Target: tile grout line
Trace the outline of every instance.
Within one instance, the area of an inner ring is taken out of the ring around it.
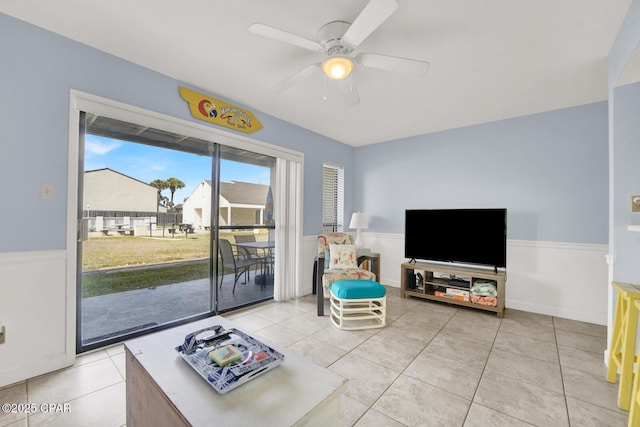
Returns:
[[[503,314],[503,318],[499,318],[499,324],[497,328],[490,347],[487,357],[484,364],[477,384],[472,397],[471,402],[467,411],[463,424],[467,421],[471,408],[475,402],[476,397],[481,383],[485,373],[486,367],[490,358],[499,332],[504,318]],[[494,410],[496,409],[488,408],[500,413],[502,412]]]
[[[75,364],[58,370],[53,372],[47,373],[25,380],[26,394],[26,402],[30,403],[29,390],[29,385],[32,380],[50,375],[56,372],[66,371],[106,360],[106,357],[75,366]],[[75,397],[75,398],[61,402],[32,402],[37,404],[52,403],[71,403],[77,400],[116,385],[125,381],[121,380],[120,381],[113,383],[87,393]],[[28,413],[26,418],[28,427],[32,422],[31,418],[37,416],[44,417],[52,415],[40,412],[36,412],[32,414]],[[118,373],[121,379],[122,375],[119,371],[108,353],[107,356]]]
[[[454,313],[438,330],[434,335],[423,347],[411,361],[399,372],[397,377],[389,384],[360,417],[351,425],[355,425],[369,410],[371,410],[376,403],[395,383],[406,370],[419,356],[438,335],[455,315],[459,310],[458,308]],[[381,329],[354,348],[342,356],[329,366],[330,366],[347,355],[383,330]],[[409,377],[415,380],[441,390],[440,388],[433,385],[412,377]],[[382,414],[403,425],[406,425],[393,417],[386,414]],[[389,325],[403,317],[402,315],[389,324]],[[384,365],[371,361],[373,363],[386,368]],[[365,404],[358,401],[360,403]]]
[[[565,411],[567,418],[569,427],[571,426],[571,419],[569,411],[569,405],[567,399],[566,389],[563,368],[561,361],[560,352],[556,330],[555,316],[552,316],[551,319],[553,327],[555,341],[555,345],[557,354],[559,368],[561,380],[562,384],[563,398],[565,405]]]
[[[476,388],[472,402],[478,405],[486,408],[490,410],[506,416],[510,418],[516,419],[524,423],[533,425],[530,421],[519,418],[511,414],[506,413],[491,407],[486,406],[479,403],[475,402],[475,398],[486,369],[487,364],[490,357],[494,349],[494,346],[501,328],[502,328],[504,317],[500,319],[500,323],[496,331],[487,360],[485,363],[481,377]],[[514,353],[508,350],[503,350],[503,351],[517,355],[519,353]],[[505,376],[500,373],[496,373],[496,375]],[[523,382],[526,384],[531,384],[527,382]],[[514,334],[519,336],[521,334]],[[506,333],[512,333],[510,332],[505,332]],[[515,381],[522,382],[517,380]],[[506,307],[505,310],[506,313]]]

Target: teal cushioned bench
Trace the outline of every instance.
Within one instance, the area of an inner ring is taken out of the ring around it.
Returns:
[[[340,329],[347,330],[358,330],[384,327],[386,323],[386,289],[380,283],[370,280],[342,280],[334,282],[331,286],[330,299],[330,317],[333,324]]]
[[[345,299],[380,298],[386,296],[386,289],[380,283],[370,280],[343,280],[335,282],[331,285],[331,290],[337,298]]]

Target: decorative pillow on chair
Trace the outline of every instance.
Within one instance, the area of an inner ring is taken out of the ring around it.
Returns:
[[[328,270],[330,267],[330,257],[329,248],[327,247],[328,248],[324,250],[324,260],[325,258],[324,266],[325,270]]]
[[[330,244],[329,247],[330,256],[329,261],[329,268],[334,269],[357,269],[358,267],[357,263],[356,246],[354,245],[338,245]]]

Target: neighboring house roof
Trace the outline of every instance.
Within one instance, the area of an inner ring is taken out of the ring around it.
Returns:
[[[229,182],[222,182],[220,190],[221,196],[225,198],[229,203],[234,204],[265,205],[267,194],[269,187],[265,185],[234,181]]]
[[[156,188],[150,185],[150,184],[135,178],[129,176],[120,172],[113,170],[109,168],[102,168],[100,169],[90,170],[83,172],[86,174],[105,171],[109,171],[113,173],[118,174],[125,177],[130,179],[141,183],[153,188]]]
[[[260,205],[265,205],[269,186],[261,184],[257,184],[237,181],[221,182],[220,195],[231,204]],[[204,180],[205,183],[211,186],[211,180]]]

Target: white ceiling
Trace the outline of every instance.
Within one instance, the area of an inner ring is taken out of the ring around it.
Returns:
[[[619,86],[634,83],[640,81],[640,42],[637,45],[620,74],[615,84]]]
[[[607,96],[607,56],[632,0],[398,0],[398,10],[355,50],[429,61],[432,69],[423,77],[409,77],[371,68],[357,68],[355,76],[361,103],[350,107],[322,100],[324,78],[318,73],[278,95],[270,88],[323,56],[250,33],[247,28],[257,21],[315,41],[321,25],[334,20],[354,21],[368,0],[245,0],[241,1],[193,0],[186,2],[163,0],[118,0],[100,1],[78,0],[0,0],[0,11],[172,77],[204,91],[260,111],[353,146],[358,146],[604,100]]]

